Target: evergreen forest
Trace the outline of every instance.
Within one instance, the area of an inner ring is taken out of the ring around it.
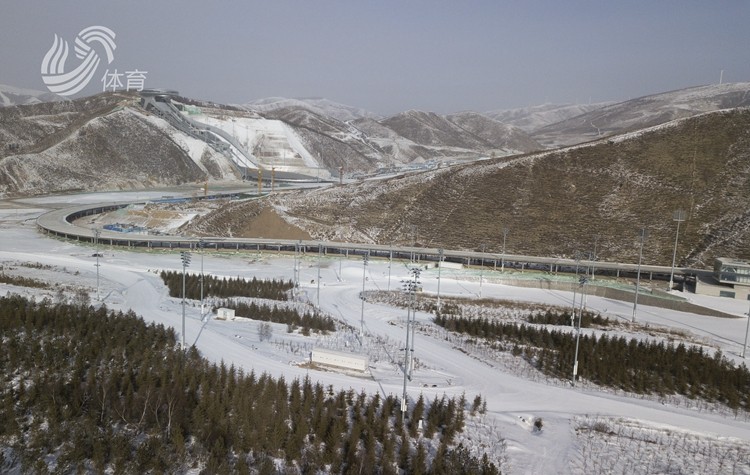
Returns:
[[[641,394],[669,395],[676,394],[724,404],[733,410],[750,411],[750,373],[746,365],[735,366],[717,350],[713,355],[699,346],[612,336],[581,333],[578,345],[578,377],[596,384]],[[485,318],[467,318],[444,313],[436,316],[434,322],[447,330],[482,339],[498,350],[509,349],[515,355],[524,357],[543,373],[561,379],[570,379],[577,345],[575,332],[547,329],[525,324],[498,321]],[[548,319],[543,315],[534,315],[528,321],[541,322]],[[558,325],[565,321],[569,325],[572,317],[568,314],[559,317]],[[549,317],[549,321],[557,321],[555,317]],[[591,317],[592,325],[596,317]]]
[[[302,328],[302,333],[308,335],[311,330],[317,333],[324,333],[336,331],[336,325],[334,320],[330,316],[307,312],[301,313],[296,308],[286,308],[275,305],[271,306],[265,304],[247,303],[233,299],[217,301],[216,306],[234,309],[236,316],[248,318],[262,321],[286,324],[289,332],[293,331],[299,327]]]
[[[146,323],[136,315],[83,305],[33,301],[13,294],[0,299],[0,378],[0,472],[19,469],[24,473],[183,473],[193,469],[205,474],[260,473],[498,474],[498,467],[485,456],[477,458],[455,440],[464,427],[467,407],[472,413],[483,405],[478,395],[470,406],[463,397],[410,398],[404,422],[399,399],[390,394],[386,397],[326,387],[307,378],[289,381],[206,361],[194,347],[182,352],[172,329]]]
[[[292,281],[273,280],[262,280],[254,277],[250,280],[239,278],[221,278],[209,275],[203,274],[203,297],[216,297],[220,298],[237,297],[249,297],[283,301],[288,299],[288,293],[294,286]],[[182,297],[183,273],[174,271],[163,271],[159,274],[167,286],[171,297]],[[201,296],[201,275],[185,274],[185,298],[198,300]]]

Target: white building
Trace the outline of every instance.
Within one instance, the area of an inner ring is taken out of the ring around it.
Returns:
[[[716,258],[714,264],[714,270],[712,275],[703,279],[699,278],[696,281],[696,293],[737,299],[750,300],[750,263],[745,261],[729,258]]]
[[[218,308],[217,311],[216,319],[221,320],[234,319],[235,317],[235,311],[234,309],[224,308]]]
[[[319,349],[316,348],[312,350],[311,363],[327,366],[335,367],[364,372],[368,369],[368,359],[364,356],[348,353]]]

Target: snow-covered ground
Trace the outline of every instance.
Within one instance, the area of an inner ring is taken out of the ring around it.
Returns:
[[[261,148],[266,156],[263,160],[265,165],[272,165],[280,169],[289,166],[303,166],[314,168],[319,166],[317,161],[307,150],[293,129],[280,120],[240,117],[229,119],[224,119],[201,115],[195,115],[192,119],[221,129],[230,134],[252,154],[256,149]]]
[[[487,402],[487,414],[472,420],[461,440],[479,452],[485,450],[502,463],[503,473],[702,473],[750,473],[750,422],[746,416],[649,398],[636,398],[583,385],[572,386],[539,378],[528,378],[491,359],[457,350],[448,340],[419,331],[415,338],[415,355],[419,362],[406,389],[411,398],[466,394],[469,402],[479,393]],[[364,306],[364,338],[359,338],[364,271],[366,290],[396,290],[410,274],[405,264],[372,258],[365,269],[361,260],[309,254],[301,258],[301,299],[315,305],[319,300],[322,311],[348,323],[353,329],[328,336],[289,334],[284,325],[274,325],[270,341],[260,341],[257,323],[242,319],[222,321],[211,318],[201,320],[201,309],[194,301],[186,308],[186,343],[195,344],[207,358],[286,378],[307,376],[326,385],[401,396],[404,380],[398,364],[402,360],[406,310],[367,302]],[[97,276],[93,246],[46,237],[36,230],[35,218],[46,208],[67,203],[122,201],[130,194],[51,197],[4,203],[0,207],[0,264],[2,268],[66,286],[87,288],[95,301]],[[156,271],[182,269],[178,252],[139,251],[102,247],[99,267],[101,300],[112,309],[132,309],[146,320],[174,327],[179,334],[181,326],[180,299],[171,298]],[[724,319],[639,306],[639,322],[684,329],[738,362],[745,334],[746,318]],[[208,252],[202,257],[194,254],[189,272],[199,272],[202,264],[206,274],[230,277],[293,279],[294,261],[292,254]],[[369,354],[371,371],[366,377],[300,368],[314,346]],[[562,305],[572,305],[572,293],[511,287],[492,282],[492,272],[485,272],[481,296]],[[477,296],[481,290],[476,274],[454,269],[442,271],[440,290],[442,296]],[[633,304],[589,296],[587,306],[612,318],[630,319]],[[739,315],[747,311],[748,302],[692,296],[693,301]],[[425,293],[437,292],[437,269],[425,270],[420,277]],[[42,291],[0,284],[0,293],[10,291],[39,296]],[[418,323],[431,326],[431,315],[418,312]],[[532,421],[539,416],[544,420],[543,431],[534,431]]]

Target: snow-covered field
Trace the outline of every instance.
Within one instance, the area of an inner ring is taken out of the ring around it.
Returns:
[[[459,350],[436,333],[416,333],[415,355],[419,362],[407,387],[409,397],[465,394],[469,402],[479,393],[487,402],[487,413],[472,420],[460,439],[479,453],[487,450],[494,459],[502,462],[503,473],[750,473],[750,419],[745,415],[653,398],[634,398],[581,384],[574,388],[563,382],[528,377],[495,360]],[[401,396],[404,378],[397,363],[402,360],[406,310],[367,302],[364,306],[364,338],[359,337],[362,303],[359,296],[364,284],[365,290],[396,290],[410,274],[403,263],[372,259],[365,269],[361,260],[303,255],[300,273],[301,299],[313,305],[319,301],[322,311],[349,324],[353,329],[328,336],[289,334],[284,325],[273,325],[273,337],[261,342],[257,323],[242,319],[222,321],[211,318],[202,320],[200,308],[194,301],[186,309],[186,343],[196,345],[207,358],[287,378],[308,376],[326,385]],[[129,198],[125,194],[49,197],[1,204],[0,211],[0,264],[7,273],[18,273],[65,286],[87,288],[95,301],[97,278],[93,246],[49,238],[37,232],[34,219],[49,206],[90,201],[118,201]],[[178,252],[138,251],[104,247],[100,248],[100,298],[109,308],[134,310],[146,320],[173,326],[179,334],[181,325],[180,299],[170,298],[156,271],[182,269]],[[747,319],[723,319],[639,306],[638,319],[644,323],[681,329],[739,362]],[[224,252],[193,256],[189,272],[200,272],[201,264],[208,275],[232,277],[292,279],[295,272],[293,255]],[[371,371],[366,377],[300,368],[314,346],[369,354]],[[572,305],[572,293],[518,288],[493,283],[492,272],[485,272],[481,296],[562,305]],[[441,296],[478,296],[481,283],[469,270],[442,270]],[[630,319],[633,304],[589,296],[587,306],[612,318]],[[692,296],[693,301],[739,315],[747,312],[748,302]],[[437,269],[422,271],[421,280],[425,293],[437,293]],[[18,292],[39,297],[44,291],[0,285],[0,292]],[[417,313],[417,321],[426,328],[432,325],[430,314]],[[541,416],[544,429],[535,432],[532,421]],[[54,299],[54,289],[45,293]]]

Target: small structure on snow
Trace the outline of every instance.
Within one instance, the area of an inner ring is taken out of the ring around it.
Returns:
[[[218,308],[217,311],[216,319],[221,320],[234,319],[235,317],[235,311],[234,309],[226,308]]]
[[[367,370],[368,362],[367,358],[363,356],[350,353],[339,352],[330,350],[325,350],[316,348],[312,350],[311,363],[333,367],[364,372]]]

